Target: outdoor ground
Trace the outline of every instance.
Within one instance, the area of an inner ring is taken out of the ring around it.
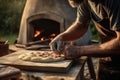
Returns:
[[[86,73],[84,73],[85,79],[86,80],[92,80],[90,77],[90,75],[87,64],[85,64],[84,72]],[[97,70],[98,58],[92,58],[95,71],[96,74],[97,72]]]

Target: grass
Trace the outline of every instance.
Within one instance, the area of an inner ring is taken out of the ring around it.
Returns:
[[[15,40],[16,40],[18,35],[16,34],[11,34],[9,35],[0,35],[0,40],[3,41],[7,41],[7,39],[9,44],[14,44]]]

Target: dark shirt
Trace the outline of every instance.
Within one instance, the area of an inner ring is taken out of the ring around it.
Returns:
[[[119,31],[120,29],[120,0],[93,0],[95,1],[88,0],[84,0],[83,3],[82,1],[78,7],[77,20],[79,20],[81,22],[88,23],[92,20],[96,27],[100,35],[101,41],[102,43],[112,39],[112,38],[116,37],[116,35],[114,31]],[[120,65],[120,56],[110,56],[111,59],[108,59],[110,64],[110,65],[115,64]],[[107,61],[106,59],[103,61]]]

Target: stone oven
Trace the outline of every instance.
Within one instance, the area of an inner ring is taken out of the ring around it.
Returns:
[[[51,40],[52,39],[60,33],[67,29],[74,21],[76,18],[76,9],[74,9],[69,5],[68,0],[27,0],[26,3],[23,14],[21,21],[19,35],[17,39],[17,44],[24,45],[30,42],[39,41],[49,39]],[[79,44],[86,44],[88,43],[90,39],[89,35],[89,31],[82,37],[84,38],[77,41],[81,43]]]

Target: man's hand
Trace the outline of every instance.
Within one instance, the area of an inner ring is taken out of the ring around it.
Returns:
[[[51,50],[55,51],[57,53],[61,53],[64,49],[64,42],[62,40],[61,36],[58,36],[52,40],[49,45],[50,45]]]
[[[81,51],[80,47],[72,45],[68,45],[65,47],[64,54],[67,59],[73,59],[81,57],[80,56]]]

